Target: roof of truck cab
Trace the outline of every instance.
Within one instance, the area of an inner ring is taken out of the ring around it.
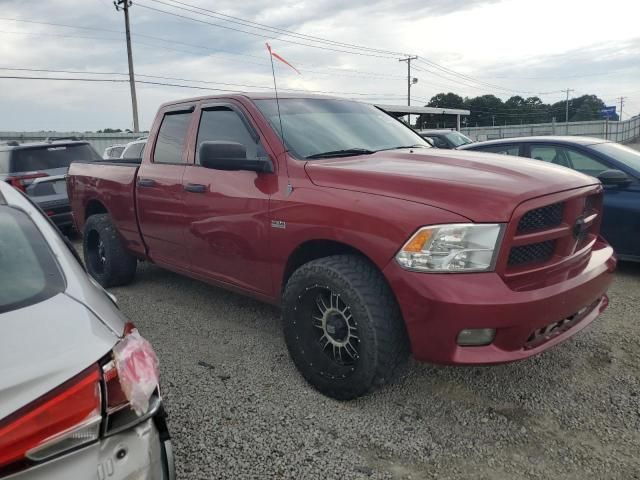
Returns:
[[[233,99],[245,99],[256,100],[271,99],[275,101],[276,97],[275,93],[269,92],[245,92],[241,93],[235,93],[212,95],[193,97],[168,102],[163,104],[162,107],[210,100]],[[336,99],[350,101],[356,101],[325,95],[319,95],[317,94],[278,92],[278,99],[303,99],[307,98],[314,99]]]

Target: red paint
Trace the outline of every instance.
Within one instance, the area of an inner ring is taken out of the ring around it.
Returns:
[[[308,241],[328,240],[348,245],[370,259],[386,277],[400,306],[416,359],[444,363],[496,363],[522,359],[557,344],[588,325],[606,305],[606,293],[616,264],[612,249],[598,236],[599,219],[579,246],[571,242],[570,229],[587,195],[597,199],[602,187],[571,170],[563,174],[541,163],[523,162],[515,166],[506,159],[469,152],[436,150],[388,151],[366,156],[303,162],[285,153],[281,142],[247,95],[193,99],[163,106],[156,118],[140,168],[102,164],[72,164],[69,174],[69,192],[78,228],[82,228],[90,202],[99,201],[109,213],[128,246],[137,255],[180,273],[279,304],[288,259]],[[470,221],[508,223],[495,273],[439,274],[413,273],[401,269],[393,258],[397,251],[420,226]],[[201,106],[214,100],[228,102],[240,108],[252,123],[274,165],[274,173],[214,171],[195,165],[195,144]],[[163,112],[180,107],[195,108],[184,153],[186,165],[175,166],[152,164],[153,149]],[[548,232],[516,235],[517,222],[527,211],[560,201],[566,204],[562,226]],[[510,247],[557,238],[556,252],[548,261],[532,266],[508,267]],[[525,350],[524,344],[532,331],[570,316],[601,297],[600,305],[569,329],[541,345]],[[497,328],[495,343],[485,347],[458,347],[455,340],[461,328]],[[205,193],[186,192],[182,187],[190,182],[205,185]],[[155,187],[135,187],[135,179],[155,180]],[[286,222],[286,229],[272,228],[271,220]]]

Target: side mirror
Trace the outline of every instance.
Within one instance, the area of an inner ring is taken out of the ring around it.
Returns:
[[[623,186],[628,184],[632,182],[632,179],[624,172],[620,170],[614,169],[609,169],[600,173],[597,178],[600,180],[603,185],[614,186]]]
[[[213,141],[206,141],[201,143],[198,152],[200,165],[204,167],[217,170],[236,171],[244,170],[269,173],[273,172],[273,167],[269,159],[247,159],[246,148],[242,144],[235,142]]]

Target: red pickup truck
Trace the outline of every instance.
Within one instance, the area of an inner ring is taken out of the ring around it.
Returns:
[[[285,340],[294,362],[304,377],[322,393],[340,399],[355,398],[393,378],[411,353],[417,360],[448,364],[495,364],[527,358],[565,340],[592,322],[605,307],[616,261],[612,249],[599,235],[603,190],[598,180],[559,166],[524,160],[514,163],[502,156],[431,148],[417,133],[372,105],[326,97],[292,96],[276,98],[265,93],[191,99],[162,105],[154,122],[141,163],[92,162],[71,164],[67,187],[77,228],[82,232],[85,261],[90,272],[104,287],[132,282],[138,261],[151,261],[167,269],[282,306]]]

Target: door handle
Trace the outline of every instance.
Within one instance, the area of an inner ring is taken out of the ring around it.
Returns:
[[[184,186],[184,190],[193,193],[205,193],[207,190],[207,186],[202,184],[199,184],[189,183]]]
[[[156,185],[156,183],[155,181],[151,179],[147,179],[141,178],[142,179],[138,179],[137,184],[140,187],[152,187]]]

